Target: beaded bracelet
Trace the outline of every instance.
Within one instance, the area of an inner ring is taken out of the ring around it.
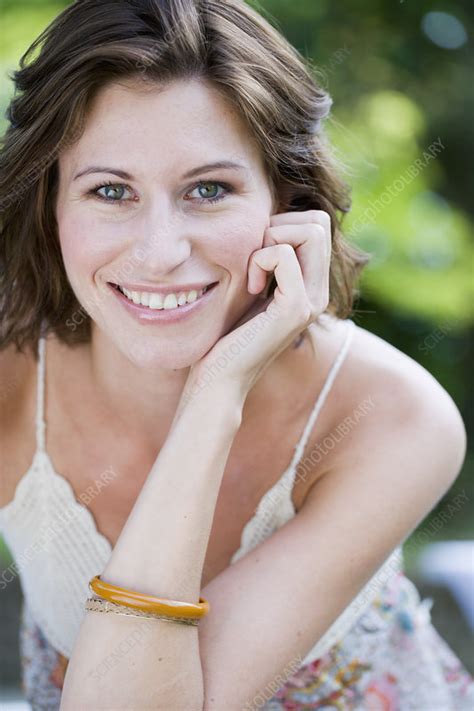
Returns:
[[[138,617],[143,617],[153,619],[159,619],[164,621],[197,626],[199,622],[199,620],[195,618],[173,617],[145,612],[140,610],[132,610],[131,608],[98,598],[88,598],[85,603],[85,610],[110,613],[110,612],[123,615]]]
[[[172,618],[177,617],[191,619],[200,619],[206,615],[210,611],[210,606],[208,601],[200,597],[198,604],[159,598],[123,588],[107,583],[101,579],[100,575],[97,575],[90,580],[89,585],[90,591],[99,597],[112,603],[114,603],[147,613],[162,615]]]

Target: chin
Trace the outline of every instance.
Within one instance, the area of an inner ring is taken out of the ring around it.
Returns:
[[[224,332],[224,326],[228,318],[220,319],[215,311],[210,320],[206,319],[195,326],[191,324],[154,326],[137,324],[129,324],[124,320],[117,319],[113,313],[106,315],[101,313],[99,318],[94,319],[96,325],[110,342],[114,343],[117,349],[132,363],[138,368],[151,371],[155,370],[159,373],[164,370],[173,371],[190,368],[205,356],[221,338]]]
[[[173,371],[187,369],[195,364],[204,357],[214,344],[215,340],[204,343],[200,338],[201,344],[195,339],[178,339],[170,341],[156,337],[151,339],[137,339],[132,342],[117,344],[126,357],[138,368],[151,371],[161,371],[166,370]]]

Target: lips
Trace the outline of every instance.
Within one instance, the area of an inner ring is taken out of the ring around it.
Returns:
[[[209,285],[208,290],[198,298],[181,306],[179,305],[174,308],[151,308],[140,304],[136,304],[128,298],[116,284],[108,282],[108,285],[116,294],[123,307],[143,325],[161,324],[162,325],[176,323],[180,322],[188,318],[193,314],[200,311],[206,307],[206,303],[213,298],[213,293],[218,289],[219,281]]]

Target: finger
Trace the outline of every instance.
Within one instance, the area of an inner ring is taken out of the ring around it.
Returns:
[[[284,238],[278,239],[278,233],[272,234],[271,228],[286,225],[294,225],[317,224],[324,228],[325,232],[329,239],[329,243],[331,246],[331,218],[328,212],[320,210],[309,210],[300,212],[290,212],[280,213],[270,216],[270,223],[264,232],[262,247],[270,246],[271,244],[284,243]],[[257,279],[258,285],[254,285],[249,289],[250,293],[255,293],[266,292],[267,283],[263,281],[263,277]],[[311,255],[307,258],[305,254],[307,250],[303,249],[297,254],[298,258],[302,260],[309,265],[311,261]],[[310,280],[307,273],[309,268],[305,267],[304,277],[309,284]],[[271,275],[267,275],[268,284],[271,282]],[[292,242],[295,249],[299,246]]]
[[[331,234],[331,217],[326,211],[320,210],[306,210],[308,211],[278,213],[270,217],[270,222],[269,227],[278,226],[288,224],[296,224],[311,223],[320,224],[326,230],[328,234]]]
[[[318,303],[321,292],[329,286],[329,279],[331,255],[331,236],[322,226],[314,223],[283,225],[267,228],[264,237],[264,246],[283,244],[288,244],[293,247],[300,265],[306,290],[311,303]]]
[[[249,291],[253,285],[265,284],[268,273],[274,273],[277,284],[274,296],[275,301],[281,301],[281,299],[290,299],[292,303],[296,301],[307,302],[308,298],[306,292],[301,268],[294,249],[290,244],[279,244],[260,249],[251,255],[248,273],[249,277]]]

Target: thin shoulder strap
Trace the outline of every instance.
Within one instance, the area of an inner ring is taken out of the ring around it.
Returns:
[[[45,373],[45,339],[42,335],[38,341],[38,352],[37,375],[37,396],[36,419],[36,440],[37,450],[44,451],[45,449],[45,432],[44,407]]]
[[[347,325],[345,338],[340,350],[331,367],[323,387],[318,397],[304,429],[303,433],[295,448],[295,452],[289,468],[290,475],[292,483],[296,470],[296,466],[301,458],[313,427],[318,416],[330,391],[341,366],[347,354],[356,327],[354,321],[346,320]]]

